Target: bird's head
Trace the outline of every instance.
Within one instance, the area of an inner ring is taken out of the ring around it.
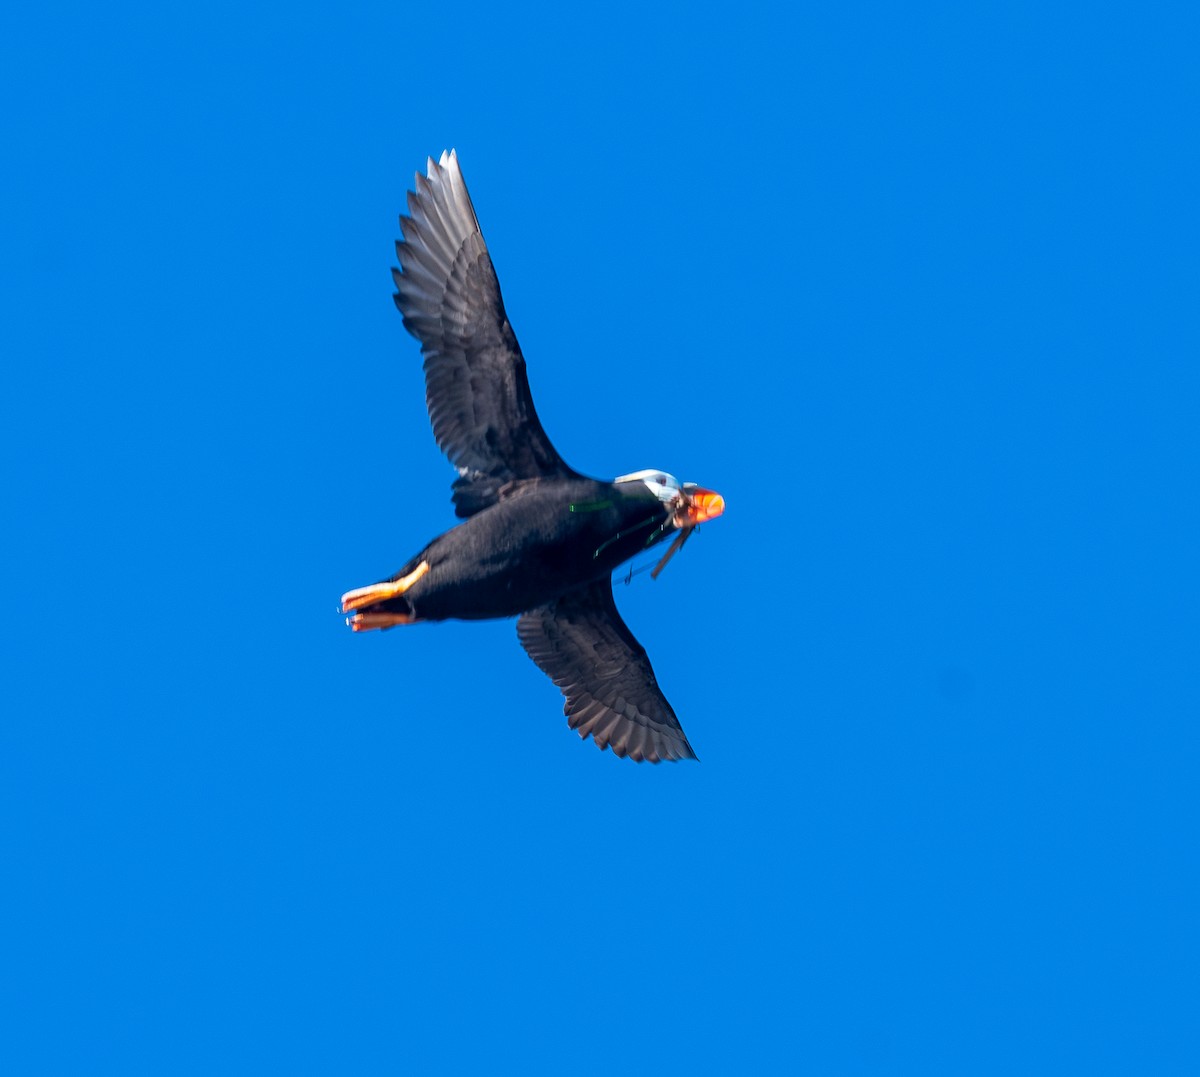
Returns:
[[[672,511],[672,521],[677,528],[690,528],[720,516],[724,510],[724,500],[721,495],[692,483],[681,483],[669,473],[653,469],[648,469],[616,478],[615,483],[641,483]]]
[[[670,559],[680,548],[698,525],[721,515],[725,507],[724,499],[720,494],[692,483],[681,483],[669,473],[652,469],[648,469],[616,478],[615,483],[643,483],[670,511],[670,521],[679,532],[669,549],[650,574],[655,579]]]

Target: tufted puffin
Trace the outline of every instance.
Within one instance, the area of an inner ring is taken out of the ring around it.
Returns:
[[[606,483],[570,469],[551,444],[535,412],[524,359],[505,312],[498,281],[453,149],[416,176],[401,223],[394,299],[407,329],[419,340],[424,358],[427,404],[435,439],[459,472],[451,496],[461,523],[433,540],[389,579],[345,593],[341,605],[354,632],[428,621],[517,617],[518,638],[529,655],[563,692],[569,725],[604,749],[640,762],[696,758],[673,710],[660,689],[646,653],[622,620],[613,601],[611,573],[635,554],[675,536],[655,575],[698,525],[723,513],[722,496],[657,470],[640,470]]]

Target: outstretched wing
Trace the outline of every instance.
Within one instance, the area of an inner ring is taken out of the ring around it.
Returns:
[[[415,191],[408,194],[409,215],[399,218],[404,238],[396,244],[401,269],[392,271],[397,290],[394,298],[408,330],[420,341],[425,359],[427,405],[437,443],[460,472],[454,497],[458,514],[465,517],[497,501],[500,487],[513,480],[576,474],[561,460],[538,420],[528,383],[525,362],[504,310],[499,285],[453,150],[436,162],[428,159],[427,176],[415,175]]]
[[[591,735],[601,750],[611,747],[617,756],[652,762],[696,758],[674,712],[660,690],[646,652],[625,625],[616,608],[607,578],[566,595],[553,603],[530,611],[518,618],[518,638],[531,658],[563,691],[569,725],[583,737]]]

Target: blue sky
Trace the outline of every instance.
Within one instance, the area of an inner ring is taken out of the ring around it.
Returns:
[[[1196,26],[1185,6],[1034,4],[673,7],[611,4],[581,12],[492,5],[117,5],[13,12],[0,36],[3,397],[7,615],[0,743],[1,1041],[6,1073],[784,1072],[831,1073],[1196,1072],[1198,486]],[[418,349],[393,309],[388,271],[412,171],[455,145],[525,353],[542,422],[569,463],[603,477],[654,466],[722,491],[729,507],[653,584],[644,574],[616,594],[703,762],[651,769],[603,755],[567,731],[557,691],[519,650],[512,623],[450,624],[353,637],[336,611],[341,592],[392,572],[452,520],[448,467],[427,429]]]

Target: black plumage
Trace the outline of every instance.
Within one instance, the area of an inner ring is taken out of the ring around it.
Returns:
[[[641,472],[609,482],[583,477],[564,463],[539,423],[529,387],[525,362],[505,312],[499,285],[453,151],[418,175],[401,223],[395,302],[424,355],[427,404],[436,441],[460,472],[452,487],[456,513],[465,521],[434,539],[393,577],[343,595],[343,607],[356,631],[447,618],[475,619],[518,616],[518,637],[529,655],[563,690],[570,727],[619,755],[651,762],[695,757],[672,708],[663,696],[645,652],[619,616],[611,592],[610,573],[627,559],[674,534],[677,546],[696,524],[723,512],[723,499],[710,491],[679,483],[663,472]]]

